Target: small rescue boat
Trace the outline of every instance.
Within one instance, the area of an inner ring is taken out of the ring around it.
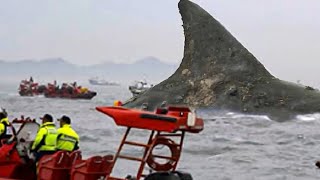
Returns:
[[[198,133],[202,131],[204,125],[202,119],[196,117],[196,114],[186,107],[169,107],[157,109],[155,112],[149,112],[136,109],[132,109],[112,106],[114,107],[96,107],[97,110],[113,118],[117,125],[126,127],[127,129],[115,155],[93,156],[87,159],[82,159],[80,151],[75,151],[71,153],[59,151],[52,155],[48,155],[41,158],[38,163],[38,172],[36,176],[35,164],[29,155],[30,147],[35,136],[39,125],[35,122],[30,120],[18,121],[11,123],[15,125],[19,124],[19,130],[13,134],[13,137],[2,145],[0,149],[0,178],[32,180],[34,179],[49,180],[96,180],[100,179],[115,180],[125,180],[134,179],[138,180],[142,179],[149,180],[159,179],[163,180],[182,179],[193,179],[190,174],[181,172],[176,170],[181,154],[185,133]],[[135,175],[124,177],[115,177],[112,173],[116,164],[118,159],[122,159],[139,162],[139,168]],[[136,142],[128,139],[128,135],[133,128],[148,130],[150,133],[149,139],[147,143]],[[143,157],[136,157],[122,154],[122,150],[124,146],[136,146],[144,148]],[[153,149],[158,146],[167,146],[171,155],[168,156],[156,154]],[[145,165],[152,169],[153,173],[146,172]]]
[[[81,86],[78,86],[76,82],[75,82],[71,84],[63,83],[60,89],[58,86],[57,86],[50,84],[49,84],[44,96],[48,98],[58,98],[77,99],[86,99],[90,100],[91,99],[95,96],[97,95],[97,93],[93,91],[87,90],[89,89]]]
[[[153,87],[153,84],[146,83],[148,82],[146,80],[142,80],[140,81],[135,81],[135,83],[134,84],[129,86],[129,89],[133,96],[134,97],[135,97],[143,93]]]
[[[33,78],[31,76],[30,80],[25,80],[21,81],[19,88],[19,92],[20,96],[32,96],[43,95],[48,98],[56,98],[77,99],[87,99],[89,100],[98,94],[96,92],[88,90],[89,89],[81,86],[78,86],[76,82],[70,84],[66,83],[63,83],[60,88],[56,81],[53,82],[55,83],[49,83],[46,85],[42,85],[33,82]]]
[[[45,92],[46,88],[44,85],[39,85],[39,83],[33,81],[33,79],[31,76],[30,80],[23,80],[20,82],[18,91],[20,96],[35,96],[43,94]]]
[[[59,93],[46,93],[43,95],[47,98],[57,98],[74,99],[85,99],[89,100],[93,98],[93,97],[97,95],[97,93],[92,91],[87,91],[89,92],[81,93],[74,93],[72,94],[63,92]]]

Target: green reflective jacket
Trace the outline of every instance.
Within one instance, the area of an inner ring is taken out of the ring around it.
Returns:
[[[57,150],[73,151],[74,150],[78,149],[79,139],[79,137],[77,133],[72,129],[70,125],[66,124],[65,125],[57,130],[58,134],[57,143]]]
[[[57,131],[53,122],[47,122],[43,124],[42,124],[39,129],[33,144],[31,149],[35,151],[56,151]]]
[[[9,120],[7,119],[9,118],[4,118],[0,120],[0,137],[6,133],[6,130],[7,126],[11,125],[10,124]]]

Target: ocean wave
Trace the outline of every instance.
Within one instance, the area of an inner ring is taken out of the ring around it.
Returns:
[[[316,113],[312,114],[298,115],[296,117],[297,120],[306,121],[311,121],[320,120],[320,113]]]

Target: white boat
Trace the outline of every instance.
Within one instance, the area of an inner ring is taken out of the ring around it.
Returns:
[[[129,86],[129,89],[133,95],[133,96],[137,96],[142,93],[153,87],[153,84],[146,83],[148,82],[146,80],[142,80],[140,81],[135,81],[134,84]]]
[[[121,84],[114,82],[110,82],[103,79],[97,78],[99,77],[93,77],[95,78],[91,78],[89,79],[89,83],[93,85],[98,85],[113,86],[118,86]]]

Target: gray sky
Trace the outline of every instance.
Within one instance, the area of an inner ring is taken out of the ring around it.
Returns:
[[[178,0],[60,0],[2,0],[0,6],[0,59],[12,61],[24,59],[40,59],[56,57],[61,57],[73,63],[83,65],[100,63],[105,61],[122,62],[130,62],[146,56],[154,56],[164,61],[172,63],[178,63],[182,60],[184,39],[181,18],[178,11],[177,4]],[[246,47],[262,62],[271,73],[280,78],[293,81],[300,79],[304,81],[309,81],[317,85],[320,74],[319,70],[320,56],[319,52],[320,44],[320,0],[193,0],[216,18]],[[311,73],[319,75],[312,80]]]

